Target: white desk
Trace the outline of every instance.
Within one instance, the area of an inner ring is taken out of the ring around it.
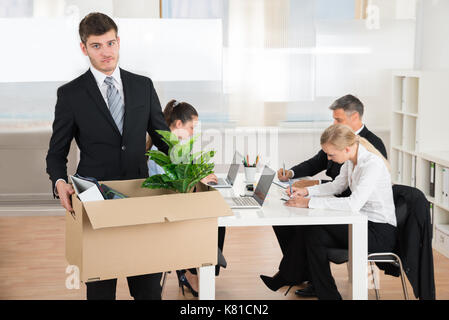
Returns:
[[[368,300],[368,284],[367,261],[368,248],[367,243],[367,217],[358,213],[342,211],[317,209],[295,208],[284,206],[285,201],[280,200],[283,189],[275,184],[272,184],[262,209],[233,209],[234,216],[224,217],[218,219],[218,225],[227,227],[252,226],[295,225],[319,225],[348,224],[349,250],[349,259],[348,263],[349,277],[350,284],[352,285],[352,299],[357,300]],[[199,300],[211,300],[215,299],[215,266],[199,267]],[[239,174],[232,189],[218,189],[224,197],[231,196],[238,196],[244,193],[245,184],[243,174]]]

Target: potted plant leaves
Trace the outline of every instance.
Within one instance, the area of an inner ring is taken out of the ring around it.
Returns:
[[[199,135],[192,137],[185,143],[181,143],[176,135],[169,131],[159,130],[155,131],[161,135],[162,139],[169,147],[168,155],[158,150],[151,150],[146,153],[150,159],[163,168],[165,174],[159,174],[148,177],[142,184],[143,188],[158,189],[162,188],[176,191],[180,193],[185,193],[192,192],[195,185],[202,179],[213,173],[214,163],[208,163],[215,154],[213,150],[205,152],[201,151],[192,153],[194,143]]]

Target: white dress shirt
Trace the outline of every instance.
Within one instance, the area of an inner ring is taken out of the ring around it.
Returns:
[[[324,208],[328,209],[358,211],[362,214],[366,215],[369,221],[380,223],[387,223],[396,227],[395,205],[394,207],[391,179],[389,171],[383,160],[378,156],[370,152],[361,144],[359,144],[357,155],[357,163],[356,167],[351,160],[346,161],[342,166],[339,174],[333,182],[313,186],[307,188],[310,197],[309,208]],[[334,195],[339,194],[348,188],[349,187],[352,193],[349,197],[334,197]]]
[[[104,99],[107,106],[109,107],[107,99],[107,90],[108,86],[107,85],[104,81],[108,76],[105,74],[99,71],[92,66],[91,65],[90,69],[96,81],[100,91]],[[117,88],[122,99],[123,104],[124,102],[124,97],[122,81],[121,79],[119,66],[117,65],[116,69],[114,71],[111,76],[113,79],[113,83],[116,88]]]
[[[108,85],[103,81],[109,76],[95,69],[91,64],[90,69],[95,79],[100,91],[107,106],[109,107],[107,99],[107,91]],[[117,65],[114,71],[111,76],[113,79],[113,84],[118,90],[124,104],[124,95],[122,81],[121,79],[119,66]],[[61,178],[56,181],[54,191],[55,194],[58,195],[56,185],[60,180],[68,182]]]
[[[361,128],[356,131],[355,134],[358,135],[359,135],[359,134],[363,129],[365,127],[363,123],[361,127]]]

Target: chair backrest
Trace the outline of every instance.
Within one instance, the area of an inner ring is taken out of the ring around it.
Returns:
[[[404,185],[393,185],[393,193],[397,223],[397,228],[400,229],[404,226],[411,212],[410,207],[417,204],[416,200],[426,202],[427,206],[428,202],[424,194],[419,189],[412,187]]]
[[[394,197],[395,211],[397,223],[397,228],[399,229],[404,225],[407,220],[408,216],[409,213],[406,199],[402,196],[401,197],[401,193],[396,192],[398,193],[393,192]],[[395,188],[392,189],[395,190]]]
[[[435,291],[433,261],[432,246],[432,221],[430,215],[430,205],[424,193],[417,188],[401,185],[393,185],[393,193],[396,210],[398,233],[398,238],[396,252],[402,261],[407,277],[412,285],[415,297],[422,299],[435,299]]]

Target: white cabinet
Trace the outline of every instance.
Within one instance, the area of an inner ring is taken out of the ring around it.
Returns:
[[[392,169],[392,183],[407,185],[420,189],[426,196],[431,205],[431,212],[434,229],[433,245],[435,249],[449,257],[449,200],[447,194],[449,187],[449,100],[446,96],[449,92],[449,72],[433,72],[409,70],[393,71],[393,88],[391,142],[390,158]]]

